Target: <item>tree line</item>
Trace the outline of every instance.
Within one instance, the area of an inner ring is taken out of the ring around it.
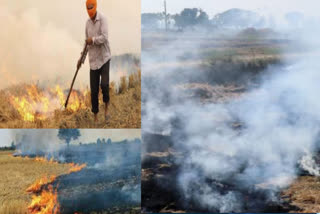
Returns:
[[[81,135],[81,134],[79,129],[59,129],[57,137],[61,140],[65,142],[69,148],[70,143],[74,140],[78,140]],[[15,150],[16,148],[15,142],[13,141],[12,141],[10,146],[8,146],[0,147],[0,151],[4,151]],[[112,142],[110,138],[106,140],[105,138],[100,139],[99,137],[96,142],[98,144],[111,144]]]
[[[183,29],[188,27],[203,26],[209,26],[210,24],[210,20],[208,15],[204,10],[197,8],[185,8],[181,13],[172,15],[171,14],[167,14],[168,25],[172,25],[172,22],[174,22],[174,26],[178,28],[179,29]],[[147,28],[158,28],[159,22],[164,22],[165,18],[165,14],[163,13],[143,13],[141,19],[142,17],[142,25]]]

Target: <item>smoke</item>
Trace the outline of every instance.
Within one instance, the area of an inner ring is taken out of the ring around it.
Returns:
[[[12,141],[10,133],[8,129],[1,129],[0,131],[0,135],[2,140],[0,142],[0,147],[3,147],[10,146]]]
[[[320,79],[318,54],[306,55],[301,54],[299,61],[286,63],[282,68],[276,67],[270,67],[265,71],[266,75],[262,76],[258,87],[250,88],[243,96],[229,101],[205,104],[188,96],[176,89],[176,85],[193,81],[195,73],[202,75],[201,66],[189,68],[183,61],[180,68],[164,67],[167,69],[150,70],[152,64],[166,62],[166,60],[179,61],[184,52],[191,49],[196,53],[200,46],[198,42],[194,42],[191,35],[180,35],[181,37],[166,45],[161,45],[158,56],[152,56],[148,49],[142,53],[144,74],[143,79],[143,120],[142,127],[143,133],[149,132],[169,134],[174,141],[174,148],[184,154],[184,158],[175,160],[180,167],[179,174],[177,178],[177,185],[186,201],[186,205],[191,203],[201,209],[219,212],[241,212],[248,209],[252,211],[261,209],[269,203],[279,203],[278,194],[280,190],[289,186],[299,173],[298,166],[302,167],[312,175],[319,175],[319,169],[312,157],[318,150],[319,133],[320,103],[316,93],[320,90],[319,79]],[[309,28],[304,28],[300,35],[306,35],[310,34],[314,37],[317,29],[305,32]],[[181,45],[189,40],[194,43],[193,47]],[[154,144],[160,142],[143,142],[147,144]],[[246,199],[251,196],[252,204]],[[305,37],[302,41],[308,41],[310,46],[310,41]],[[234,124],[239,124],[240,128],[235,128]]]
[[[239,211],[239,206],[222,206],[218,203],[212,203],[211,198],[217,194],[215,187],[203,185],[203,176],[219,182],[229,181],[231,185],[235,185],[245,189],[257,189],[257,185],[271,182],[282,177],[296,178],[297,172],[297,164],[301,158],[315,151],[319,130],[317,126],[319,117],[318,108],[320,103],[314,93],[320,89],[315,80],[320,77],[316,72],[319,67],[310,66],[310,62],[303,62],[293,66],[289,66],[281,75],[275,75],[258,89],[249,93],[246,98],[220,106],[209,105],[205,107],[199,107],[199,105],[189,105],[188,109],[192,109],[192,114],[183,116],[183,120],[188,122],[185,127],[185,132],[188,140],[177,143],[185,146],[189,153],[179,178],[179,185],[187,198],[199,199],[212,209],[217,209],[221,212]],[[239,191],[228,191],[227,193],[219,195],[221,204],[232,204],[229,200],[244,204],[243,197]],[[287,187],[290,183],[281,182],[269,187],[274,191],[268,200],[273,200],[277,190]],[[227,125],[237,118],[245,126],[240,132]],[[219,118],[219,122],[215,122],[215,118]],[[191,173],[194,179],[189,179]],[[200,188],[195,190],[196,185]],[[205,115],[207,119],[202,119]],[[317,174],[313,170],[312,174]]]
[[[23,82],[37,82],[41,84],[46,84],[50,82],[62,84],[66,82],[68,87],[74,74],[78,60],[84,44],[85,34],[85,23],[88,18],[87,12],[85,8],[85,1],[79,1],[75,0],[69,1],[57,1],[49,3],[39,0],[31,2],[17,2],[6,0],[0,0],[0,23],[2,27],[0,35],[0,71],[2,75],[1,85],[1,89],[5,88],[12,84],[17,84]],[[140,54],[140,8],[137,0],[123,4],[123,2],[114,0],[112,1],[98,1],[99,6],[98,9],[107,16],[109,27],[109,36],[111,48],[113,56],[127,53]],[[130,73],[130,69],[135,66],[131,61],[128,66],[119,66],[126,63],[127,59],[125,58],[120,62],[116,61],[111,64],[111,73],[110,77],[112,81],[118,81],[120,76]],[[89,78],[89,72],[88,59],[79,73],[78,81],[76,83],[76,88],[81,86],[84,82],[88,86]]]
[[[21,129],[19,130],[10,130],[11,134],[11,139],[15,142],[16,148],[19,154],[26,155],[52,155],[62,149],[64,145],[63,144],[57,137],[58,132],[56,131],[58,130],[46,129],[39,130],[33,129]]]
[[[304,156],[303,156],[299,162],[300,165],[302,169],[304,169],[312,175],[316,176],[320,176],[320,168],[316,162],[312,154],[308,154]]]
[[[16,144],[18,150],[23,154],[30,154],[34,155],[41,154],[49,154],[61,150],[65,148],[65,142],[60,140],[57,136],[58,134],[58,129],[43,129],[39,130],[33,129],[17,129],[15,130],[6,130],[2,131],[1,136],[4,140],[5,145],[9,146],[12,141]],[[94,129],[88,130],[82,129],[84,130],[80,130],[80,135],[78,139],[71,142],[71,143],[76,145],[80,142],[84,144],[96,143],[98,138],[103,139],[101,138],[110,139],[114,143],[120,142],[126,140],[135,141],[136,139],[140,139],[141,135],[140,129],[129,129],[115,130],[117,129],[104,130]],[[111,158],[110,163],[117,163],[117,160],[125,159],[124,154],[115,152],[115,154],[109,156],[105,155],[107,159]],[[131,149],[134,154],[138,153],[138,149],[134,145]]]
[[[26,10],[18,16],[13,15],[7,8],[0,5],[1,26],[5,26],[5,27],[0,34],[1,43],[0,60],[0,67],[4,77],[1,82],[3,87],[13,84],[26,81],[45,80],[51,79],[59,76],[65,73],[66,78],[71,78],[74,67],[73,63],[79,55],[79,50],[81,50],[81,46],[66,32],[60,29],[52,23],[41,24],[37,10],[33,9]],[[71,71],[67,73],[66,71]]]

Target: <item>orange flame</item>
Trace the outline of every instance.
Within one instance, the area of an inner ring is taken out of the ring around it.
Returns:
[[[72,163],[71,163],[68,165],[72,167],[69,169],[69,175],[71,173],[80,171],[87,166],[86,164],[82,164],[80,165]]]
[[[39,195],[33,195],[32,198],[32,202],[28,207],[29,212],[33,214],[58,214],[60,210],[60,205],[58,201],[57,192],[58,191],[53,189],[53,188],[51,184],[48,188],[49,189],[44,191]]]
[[[42,186],[49,184],[56,180],[56,176],[54,175],[50,176],[51,177],[44,176],[37,181],[28,188],[27,189],[26,191],[28,192],[32,192],[35,193],[41,191]]]
[[[60,85],[56,85],[54,88],[50,88],[46,90],[41,90],[37,85],[33,84],[25,87],[26,95],[17,96],[11,95],[9,100],[12,105],[18,112],[23,120],[32,122],[36,120],[44,120],[49,117],[53,116],[55,110],[61,108],[64,104],[66,97]],[[85,97],[88,95],[88,90],[86,89],[80,92],[72,91],[69,102],[68,108],[73,112],[77,111],[84,106]]]
[[[54,160],[53,157],[49,160],[47,158],[41,157],[36,157],[34,160],[38,162],[41,162],[53,164],[58,164],[59,162]]]
[[[38,180],[25,190],[30,193],[36,194],[32,196],[32,201],[28,208],[29,212],[32,214],[56,214],[60,213],[60,205],[58,201],[57,190],[53,188],[52,183],[58,178],[54,175],[47,177],[49,176],[44,176]],[[81,170],[87,166],[86,164],[81,164],[69,163],[70,169],[69,168],[68,174],[75,172],[77,172]],[[33,161],[43,162],[53,164],[57,164],[59,163],[52,158],[49,160],[43,157],[36,157]],[[47,190],[43,190],[44,185],[49,185]],[[42,193],[38,195],[39,191]]]

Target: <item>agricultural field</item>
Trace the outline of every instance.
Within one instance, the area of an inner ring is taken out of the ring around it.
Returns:
[[[31,203],[32,199],[32,194],[28,193],[27,189],[38,180],[45,176],[60,176],[67,173],[72,168],[67,164],[51,164],[50,162],[36,161],[35,159],[29,158],[15,157],[11,155],[15,152],[13,151],[0,151],[0,171],[1,169],[0,184],[1,191],[0,200],[0,213],[24,214],[28,213],[28,207]]]
[[[14,151],[4,151],[0,152],[0,167],[1,171],[0,184],[1,190],[0,200],[1,204],[0,209],[0,213],[25,214],[29,213],[38,214],[56,213],[58,214],[81,213],[131,213],[133,214],[140,213],[141,188],[140,181],[141,176],[140,157],[140,141],[137,140],[133,141],[125,141],[114,143],[102,143],[98,144],[94,143],[81,145],[72,145],[54,155],[50,158],[34,154],[26,156],[22,153]],[[60,158],[64,161],[56,161]]]
[[[93,115],[91,111],[90,92],[88,88],[73,90],[69,102],[68,108],[64,110],[64,103],[69,89],[64,90],[61,88],[68,88],[57,85],[51,88],[45,88],[36,84],[19,84],[0,91],[0,98],[1,102],[0,109],[0,127],[5,128],[140,128],[141,124],[141,73],[139,70],[121,78],[119,83],[111,82],[110,87],[110,100],[109,109],[110,119],[106,122],[104,118],[104,104],[102,100],[102,94],[100,91],[100,104],[98,118],[98,122],[94,124]]]
[[[267,29],[262,30],[248,29],[235,34],[228,32],[211,33],[175,32],[164,33],[154,32],[144,32],[142,40],[142,50],[143,64],[142,117],[144,122],[143,137],[144,146],[142,162],[142,209],[146,212],[176,213],[191,212],[299,212],[319,212],[319,201],[316,192],[320,187],[317,176],[299,174],[283,177],[273,171],[264,172],[270,177],[261,179],[259,171],[269,170],[258,157],[249,158],[251,151],[260,151],[260,141],[273,147],[274,142],[283,142],[268,137],[270,133],[254,138],[256,133],[268,126],[270,130],[276,126],[282,131],[283,126],[277,124],[270,127],[263,121],[268,119],[267,113],[269,109],[262,109],[255,115],[255,110],[260,110],[260,105],[275,106],[280,109],[279,124],[287,123],[294,127],[296,120],[289,110],[293,106],[289,105],[282,110],[282,100],[276,100],[277,90],[280,84],[267,90],[263,88],[270,79],[289,73],[288,69],[305,56],[317,55],[310,47],[302,45],[286,35],[279,34]],[[271,104],[263,99],[269,90],[275,94],[270,96]],[[259,181],[251,180],[247,173],[253,172]],[[260,155],[262,159],[272,154],[264,151]],[[295,164],[292,171],[299,171],[299,167]],[[290,75],[278,80],[285,82]],[[243,143],[248,147],[237,147]],[[284,100],[289,93],[281,96]],[[287,166],[280,165],[285,171]],[[243,115],[235,110],[242,110]],[[282,139],[285,144],[287,139]]]

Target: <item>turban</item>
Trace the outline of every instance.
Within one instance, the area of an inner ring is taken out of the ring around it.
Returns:
[[[87,10],[89,17],[92,18],[96,15],[97,7],[97,0],[87,0],[86,2]],[[88,9],[89,4],[90,5],[94,6],[90,9]]]

